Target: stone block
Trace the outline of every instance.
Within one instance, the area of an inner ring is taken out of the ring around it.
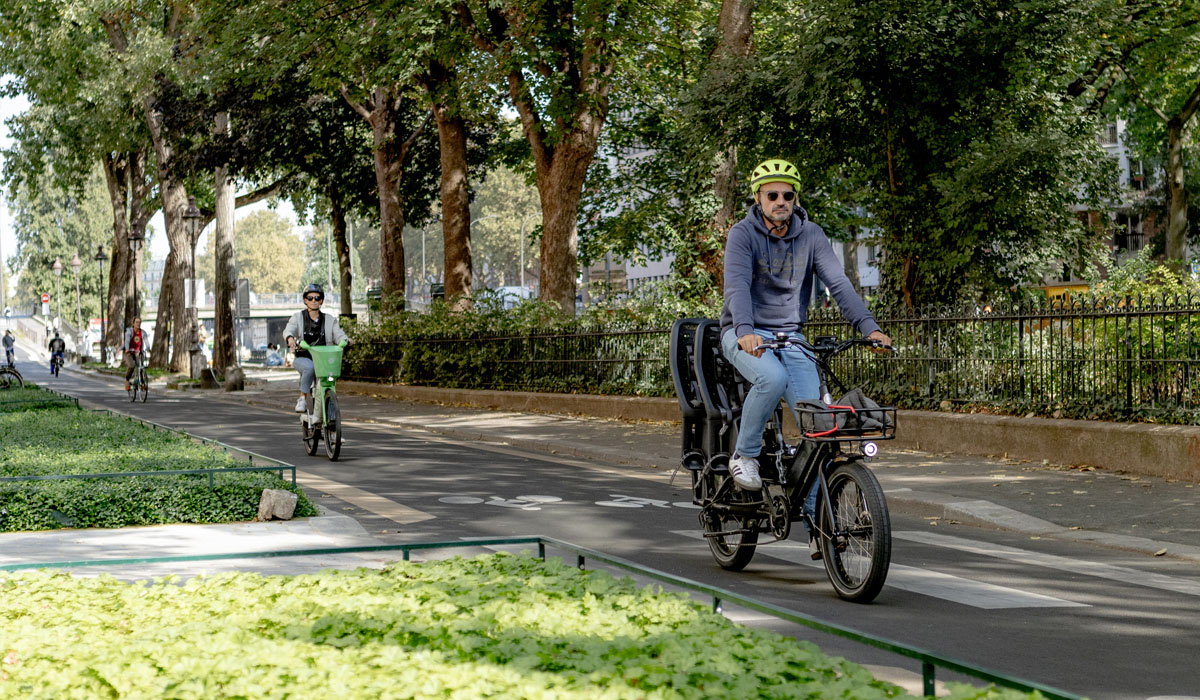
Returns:
[[[278,489],[263,489],[256,519],[260,521],[267,521],[272,519],[289,520],[293,517],[298,500],[297,494],[286,490]]]
[[[239,391],[243,391],[245,387],[245,375],[242,369],[237,366],[231,366],[226,369],[224,384],[223,388],[226,392]]]

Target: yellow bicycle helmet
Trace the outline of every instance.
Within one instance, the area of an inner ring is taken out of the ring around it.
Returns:
[[[789,162],[781,159],[771,159],[763,162],[754,169],[750,178],[750,186],[752,195],[756,195],[761,185],[773,182],[784,182],[792,185],[795,190],[800,191],[800,182],[797,168]]]

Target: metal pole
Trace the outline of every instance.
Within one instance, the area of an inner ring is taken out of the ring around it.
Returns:
[[[538,213],[534,213],[529,215],[523,219],[520,232],[520,285],[524,291],[525,286],[525,227],[528,220],[538,215]]]

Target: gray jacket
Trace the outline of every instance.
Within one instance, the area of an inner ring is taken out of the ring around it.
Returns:
[[[337,317],[331,314],[320,312],[324,318],[325,338],[328,344],[335,345],[348,338],[340,327]],[[298,344],[303,338],[303,316],[308,311],[299,311],[292,315],[287,324],[284,331],[285,342],[288,337],[296,338]]]
[[[770,235],[763,220],[761,208],[756,204],[750,207],[746,217],[731,228],[727,239],[724,263],[724,303],[720,319],[722,335],[731,327],[739,337],[749,334],[756,328],[774,332],[796,333],[806,321],[814,274],[829,288],[843,315],[860,334],[866,336],[880,328],[846,276],[829,240],[820,227],[808,219],[803,208],[793,215],[787,233],[781,237]]]

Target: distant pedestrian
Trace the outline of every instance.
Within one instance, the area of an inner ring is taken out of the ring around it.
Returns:
[[[5,359],[7,364],[11,366],[14,365],[15,355],[14,349],[15,339],[10,329],[6,329],[2,342],[5,353]]]

